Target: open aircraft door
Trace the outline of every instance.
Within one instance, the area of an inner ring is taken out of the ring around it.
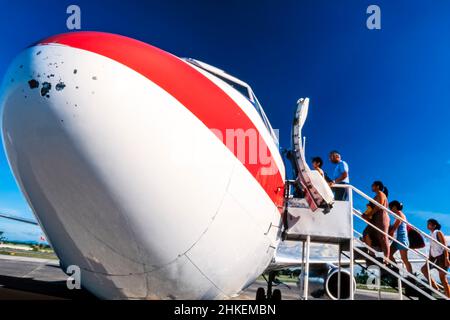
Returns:
[[[309,98],[301,99],[297,101],[297,108],[293,125],[293,131],[292,135],[294,152],[293,151],[294,162],[297,170],[299,182],[302,185],[305,197],[312,211],[315,211],[319,208],[324,209],[324,213],[328,213],[332,208],[334,201],[334,195],[326,180],[322,177],[318,171],[310,169],[305,158],[305,142],[303,139],[301,131],[307,117],[309,105]]]

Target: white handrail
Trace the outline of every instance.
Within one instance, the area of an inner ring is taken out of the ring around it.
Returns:
[[[447,251],[450,251],[450,249],[410,223],[392,211],[371,198],[355,187],[351,185],[337,184],[332,186],[334,187],[350,189],[358,194],[379,208],[387,212],[396,218],[409,226],[433,242],[439,245]],[[364,219],[362,213],[358,210],[352,207],[352,214],[360,219],[368,225],[369,225],[379,232],[385,235],[390,239],[395,242],[402,245],[397,239],[382,230],[370,222]],[[432,265],[449,276],[449,272],[445,270],[430,260],[428,256],[415,249],[407,248],[407,250],[411,250],[417,254],[425,258],[426,266]],[[430,280],[428,280],[427,288],[449,301],[450,299],[433,287]],[[418,281],[421,281],[415,275],[409,272],[402,267],[407,274]],[[376,251],[363,242],[359,241],[361,243],[371,251],[376,253]],[[403,280],[411,285],[411,283],[398,274],[396,275],[398,279],[403,278]],[[396,273],[383,265],[384,269],[395,275]],[[392,264],[392,262],[389,257],[385,257],[385,260]],[[363,235],[354,229],[354,232],[362,236]],[[423,293],[417,286],[413,285],[417,289]],[[358,252],[361,250],[354,248]],[[378,265],[380,263],[375,260]],[[430,271],[428,271],[429,277],[430,275]],[[371,256],[368,257],[373,260]]]
[[[412,228],[433,242],[438,244],[439,245],[445,250],[449,252],[450,252],[450,248],[449,248],[440,242],[434,239],[426,233],[421,230],[404,219],[396,214],[388,208],[385,207],[373,199],[368,196],[364,193],[352,185],[346,184],[335,184],[331,187],[344,188],[351,189],[364,198],[381,209],[387,212],[392,215],[397,219],[405,223]]]
[[[367,254],[363,251],[356,247],[353,249],[361,255],[364,256],[368,259],[369,259],[380,267],[387,271],[399,279],[402,278],[400,274],[398,274],[386,267],[381,263],[374,258]],[[418,287],[417,286],[406,279],[400,279],[403,281],[413,287],[418,291],[432,300],[436,300],[436,298],[431,295],[430,295],[423,290]]]
[[[361,220],[375,229],[379,232],[388,236],[388,238],[401,245],[404,245],[400,242],[394,237],[385,232],[373,224],[363,218],[361,212],[353,208],[353,215],[357,217]],[[407,248],[407,250],[410,250],[420,255],[425,258],[425,260],[448,275],[450,275],[450,273],[442,268],[440,266],[429,260],[429,257],[417,250],[412,248]],[[356,229],[355,232],[357,232]]]
[[[446,299],[450,299],[443,294],[434,288],[432,287],[431,283],[426,284],[414,274],[409,272],[408,271],[407,269],[402,267],[402,270],[408,274],[411,277],[427,286],[428,290],[429,289],[441,297]],[[362,241],[358,239],[358,242],[371,251],[375,254],[376,250],[372,248]],[[388,262],[392,264],[395,263],[396,265],[396,262],[390,260],[388,256],[383,258]],[[362,234],[355,230],[354,231],[355,233],[361,236],[362,236]],[[391,270],[389,268],[385,266],[383,264],[383,267],[385,267],[385,271],[387,269]],[[399,273],[399,276],[401,276],[402,280],[406,280],[402,277]]]
[[[424,295],[432,299],[436,299],[434,297],[421,289],[415,284],[410,281],[410,279],[414,279],[425,286],[429,290],[439,296],[447,300],[450,300],[445,294],[434,288],[430,280],[428,280],[428,283],[418,278],[415,274],[411,273],[402,265],[398,267],[398,273],[392,270],[382,263],[378,261],[368,253],[364,252],[350,244],[350,254],[354,250],[380,266],[385,270],[392,274],[400,280],[398,281],[403,281]],[[351,203],[353,191],[380,209],[385,211],[423,236],[431,241],[431,243],[436,243],[449,253],[450,249],[440,242],[433,238],[392,211],[365,194],[354,186],[345,184],[336,184],[332,187],[348,189],[350,202]],[[355,216],[391,240],[395,243],[402,245],[396,238],[365,219],[360,211],[354,208],[352,204],[351,205],[350,217]],[[449,272],[430,260],[430,257],[418,250],[411,248],[407,248],[407,249],[424,258],[427,266],[431,265],[435,267],[440,271],[444,272],[448,276]],[[359,242],[371,252],[376,254],[376,250],[362,241],[358,239]],[[390,257],[385,257],[385,261],[393,265],[398,264],[394,257],[392,262]],[[297,180],[286,180],[287,184],[289,185],[297,183]],[[352,228],[353,232],[351,239],[354,240],[354,234],[358,234],[362,236],[358,231]],[[406,273],[400,273],[400,270]]]

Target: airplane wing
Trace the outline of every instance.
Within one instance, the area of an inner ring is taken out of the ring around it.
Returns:
[[[279,257],[275,257],[270,264],[266,271],[266,272],[277,271],[288,269],[302,268],[303,264],[300,258]],[[308,264],[318,267],[318,266],[333,265],[338,265],[338,259],[310,259]],[[344,264],[344,260],[342,263]]]
[[[30,219],[14,216],[6,214],[0,213],[0,218],[2,218],[6,219],[20,222],[29,224],[38,226],[39,224],[35,221]]]
[[[275,255],[270,264],[266,270],[266,272],[277,271],[288,269],[302,268],[304,266],[301,257],[296,257],[284,255]],[[310,266],[314,268],[319,268],[327,266],[337,267],[339,265],[339,261],[337,257],[328,257],[326,258],[310,258],[309,261]],[[344,255],[341,260],[341,267],[350,267],[350,259]],[[367,260],[361,257],[355,256],[354,263],[361,265],[367,265]],[[410,259],[409,260],[411,264],[421,264],[425,263],[425,259]]]

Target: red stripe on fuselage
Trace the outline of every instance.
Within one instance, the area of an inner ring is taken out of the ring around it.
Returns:
[[[53,36],[44,40],[38,44],[59,44],[85,50],[105,56],[118,62],[134,70],[152,81],[174,97],[210,129],[220,130],[225,138],[227,129],[257,130],[259,145],[266,150],[271,163],[276,166],[276,162],[256,127],[242,109],[221,89],[206,77],[192,67],[171,54],[143,42],[122,36],[107,33],[95,32],[75,32]],[[268,164],[262,164],[258,156],[257,163],[252,163],[239,159],[267,193],[277,207],[281,209],[283,204],[284,182],[279,170],[274,174],[268,175],[261,172]],[[237,157],[237,150],[232,150],[227,144],[225,144]],[[248,148],[246,144],[246,159],[249,159]]]

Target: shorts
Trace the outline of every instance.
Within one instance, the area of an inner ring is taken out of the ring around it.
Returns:
[[[447,271],[449,267],[448,263],[446,260],[445,253],[442,254],[442,255],[435,257],[431,257],[430,260],[432,262],[441,268]],[[438,271],[440,271],[437,267],[429,263],[430,269],[438,269]]]
[[[347,189],[343,188],[333,188],[332,186],[332,190],[334,193],[334,197],[335,201],[348,201],[348,194]],[[343,184],[345,183],[340,183]]]
[[[404,250],[408,250],[409,246],[409,242],[407,234],[403,233],[399,234],[398,233],[396,239],[399,242],[397,242],[395,241],[392,242],[392,247],[396,249],[401,251]]]

